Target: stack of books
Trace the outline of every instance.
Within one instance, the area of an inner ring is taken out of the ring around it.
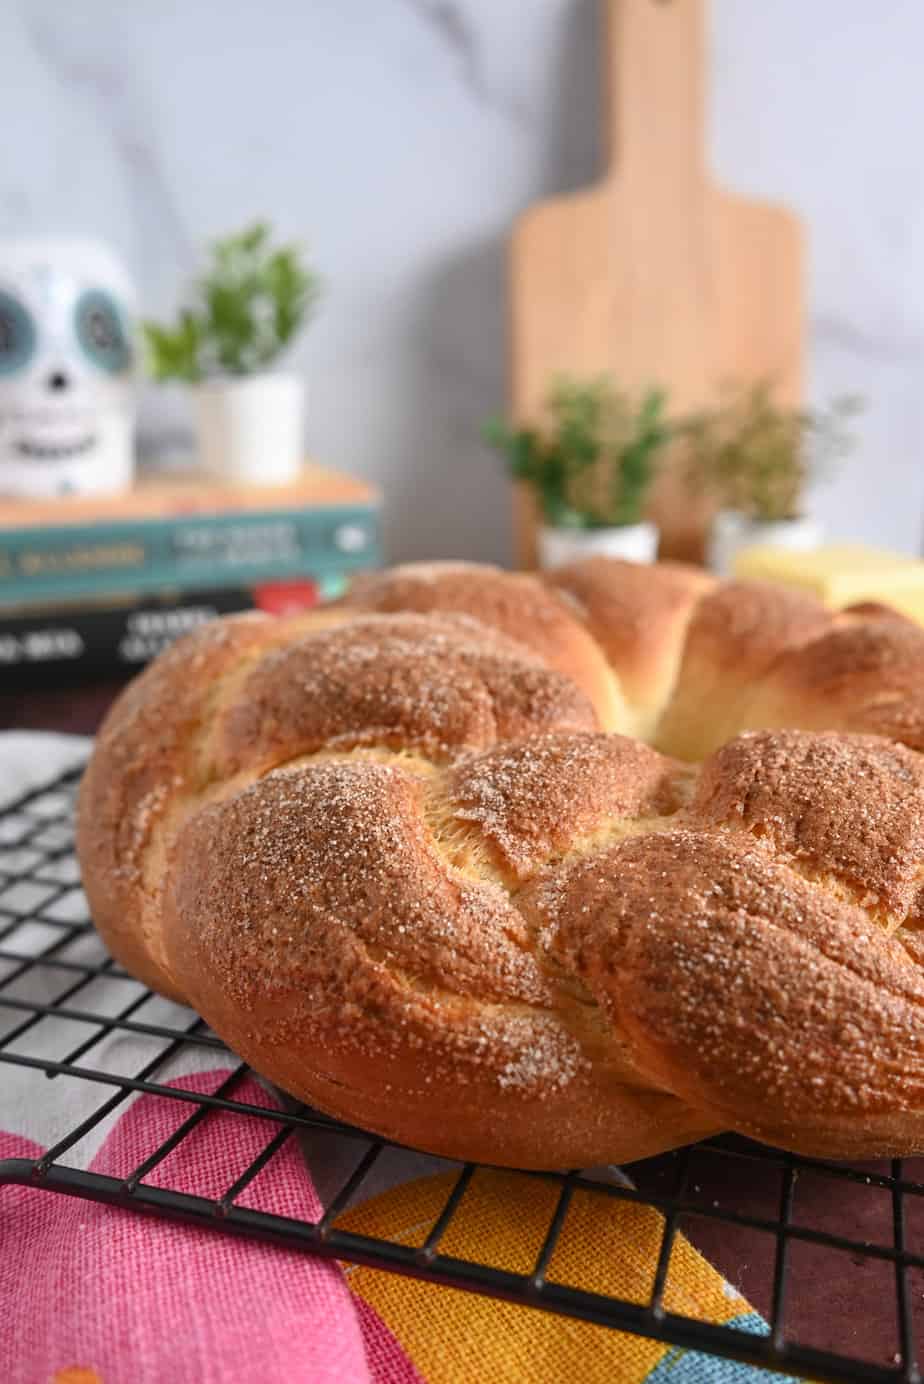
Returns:
[[[305,609],[342,591],[352,573],[380,564],[379,497],[375,489],[355,479],[316,467],[307,467],[295,485],[269,488],[224,486],[193,474],[146,479],[128,494],[106,498],[0,502],[0,687],[12,688],[116,676],[135,671],[179,635],[220,614],[255,608],[277,613]]]

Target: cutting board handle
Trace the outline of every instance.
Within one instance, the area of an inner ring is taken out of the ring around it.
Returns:
[[[661,186],[677,201],[678,179],[702,183],[704,178],[705,0],[606,0],[606,57],[605,74],[610,170],[621,185],[652,189]]]

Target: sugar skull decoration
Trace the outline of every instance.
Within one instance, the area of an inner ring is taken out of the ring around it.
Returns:
[[[126,489],[131,485],[134,459],[135,363],[132,318],[134,295],[128,275],[106,246],[92,241],[48,237],[0,241],[0,494],[21,497],[102,494]]]

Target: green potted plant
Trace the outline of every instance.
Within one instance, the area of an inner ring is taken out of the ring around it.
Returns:
[[[294,245],[274,245],[269,226],[259,223],[215,243],[206,267],[191,286],[188,297],[173,325],[143,324],[150,370],[157,381],[178,380],[193,387],[200,460],[206,471],[235,481],[280,484],[292,480],[302,466],[303,381],[295,374],[277,369],[277,362],[308,317],[317,295],[317,280]]]
[[[549,568],[592,555],[606,555],[644,562],[654,559],[658,540],[657,528],[645,519],[645,506],[659,457],[673,434],[665,415],[665,397],[661,390],[650,388],[637,400],[616,388],[606,376],[585,380],[562,376],[551,385],[539,424],[515,429],[497,418],[486,424],[485,437],[506,459],[511,476],[532,488],[540,508],[539,553],[541,566]]]
[[[852,441],[847,424],[860,406],[855,398],[836,399],[827,409],[788,408],[775,403],[770,383],[762,381],[728,390],[721,404],[686,421],[678,430],[686,445],[688,482],[694,490],[712,496],[720,505],[712,526],[707,555],[710,567],[720,575],[731,575],[738,552],[747,547],[766,544],[803,551],[817,547],[822,540],[822,526],[807,510],[808,489],[848,452]]]

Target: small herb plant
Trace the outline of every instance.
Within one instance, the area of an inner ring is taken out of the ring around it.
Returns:
[[[304,264],[297,246],[273,245],[269,225],[259,223],[213,244],[209,263],[192,285],[189,298],[172,327],[145,321],[143,328],[151,372],[158,381],[177,380],[192,384],[217,376],[243,376],[262,371],[272,364],[306,321],[318,294],[317,276]]]
[[[673,436],[665,415],[665,395],[658,389],[649,389],[637,402],[616,388],[606,376],[585,381],[563,376],[551,386],[540,425],[515,429],[499,418],[491,420],[484,429],[486,440],[505,456],[511,476],[530,485],[538,498],[545,522],[552,526],[587,529],[631,525],[641,522],[659,455]]]
[[[862,406],[853,396],[836,400],[825,410],[785,408],[774,403],[770,386],[766,381],[726,391],[726,403],[687,420],[677,431],[685,438],[687,453],[687,479],[692,489],[713,496],[723,508],[733,510],[761,523],[788,520],[802,517],[806,489],[848,453],[853,443],[847,424]]]

